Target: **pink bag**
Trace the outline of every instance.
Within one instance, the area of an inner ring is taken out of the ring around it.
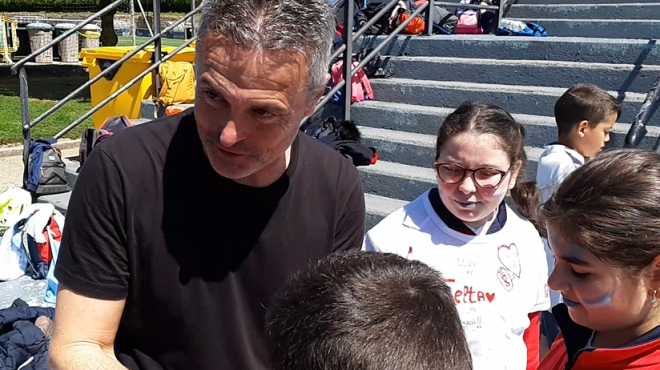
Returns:
[[[478,10],[466,9],[461,9],[456,11],[456,14],[458,19],[458,23],[454,32],[456,34],[482,34],[483,30],[479,24],[479,18],[480,14]]]
[[[374,99],[374,94],[372,88],[364,70],[360,69],[351,79],[351,102],[355,102],[364,101],[365,99],[372,100]],[[333,85],[336,85],[343,80],[343,61],[341,60],[332,65],[332,75]],[[360,63],[356,62],[353,62],[353,69]]]

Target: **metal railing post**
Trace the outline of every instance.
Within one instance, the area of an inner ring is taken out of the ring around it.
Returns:
[[[131,34],[132,38],[133,46],[136,46],[136,28],[135,11],[134,0],[129,0],[129,10],[131,18]]]
[[[500,0],[499,5],[499,9],[497,12],[497,24],[494,32],[497,34],[500,26],[499,26],[503,17],[503,13],[507,0]]]
[[[161,60],[161,48],[162,42],[161,23],[160,0],[153,0],[154,31],[156,35],[161,35],[154,42],[154,63],[159,63]],[[157,70],[154,71],[155,90],[157,95],[159,94],[161,85],[160,76]]]
[[[351,97],[352,93],[351,88],[352,67],[353,29],[354,19],[353,15],[354,11],[354,0],[348,0],[343,4],[345,5],[344,14],[344,28],[343,41],[345,48],[343,55],[343,71],[342,75],[345,82],[342,93],[343,116],[344,120],[350,120]]]
[[[647,124],[658,108],[660,101],[660,76],[654,82],[651,88],[647,94],[643,103],[638,113],[633,121],[625,139],[624,147],[630,148],[634,148],[638,146],[644,138],[648,132],[646,128]],[[654,150],[658,150],[660,143],[656,143]]]
[[[403,22],[395,29],[366,56],[362,60],[358,65],[351,69],[349,82],[353,75],[354,75],[379,53],[394,37],[398,36],[401,31],[417,16],[421,14],[430,3],[427,2],[418,7],[411,15],[410,17]],[[347,79],[344,78],[327,93],[317,104],[311,116],[317,113],[332,97],[336,92],[343,88],[346,83]],[[301,125],[305,123],[309,118],[308,116],[301,121]]]
[[[28,172],[27,169],[29,161],[30,148],[31,140],[30,123],[29,100],[27,76],[26,73],[25,68],[21,68],[19,72],[19,82],[21,106],[21,119],[23,143],[23,161],[24,167],[23,184],[27,184],[27,176]]]
[[[195,23],[194,17],[195,16],[191,17],[191,37],[195,37],[196,36]],[[196,7],[195,2],[195,0],[191,0],[191,11],[194,11]]]
[[[435,0],[427,0],[428,4],[426,11],[426,25],[425,34],[430,36],[433,35],[434,26],[433,17],[433,13],[435,6]]]

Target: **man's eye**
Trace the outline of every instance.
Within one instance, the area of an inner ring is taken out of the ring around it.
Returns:
[[[208,90],[206,90],[205,93],[206,96],[211,99],[215,99],[219,96],[216,93]]]
[[[255,112],[256,115],[262,117],[269,117],[273,115],[268,111],[263,109],[262,109],[256,109]]]

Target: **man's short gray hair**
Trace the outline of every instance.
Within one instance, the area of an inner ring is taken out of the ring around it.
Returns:
[[[295,50],[303,54],[308,62],[307,89],[314,99],[325,86],[335,26],[335,10],[328,4],[328,0],[205,0],[203,7],[198,35],[198,43],[203,49],[205,37],[211,32],[221,34],[231,42],[261,51]]]

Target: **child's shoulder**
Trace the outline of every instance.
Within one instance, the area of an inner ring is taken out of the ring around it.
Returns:
[[[553,168],[565,166],[578,166],[584,163],[584,157],[570,147],[561,144],[552,143],[545,145],[545,149],[538,159],[538,168],[549,167]]]
[[[428,217],[428,213],[425,206],[425,200],[428,196],[428,191],[417,198],[416,199],[406,204],[388,215],[367,232],[372,235],[377,234],[398,234],[404,226],[404,223],[414,222],[420,227]]]

